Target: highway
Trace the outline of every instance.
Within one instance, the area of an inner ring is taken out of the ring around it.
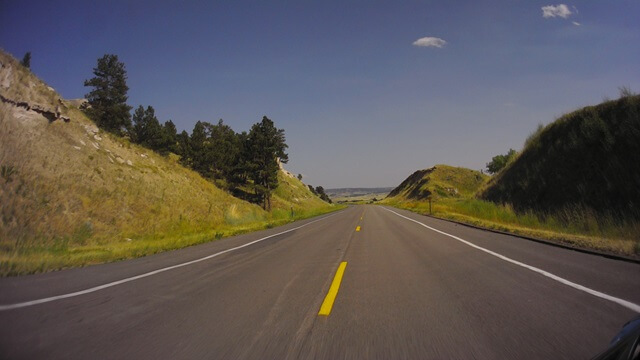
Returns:
[[[589,359],[605,348],[624,323],[640,312],[640,265],[542,244],[511,236],[492,233],[384,206],[352,206],[338,212],[258,232],[138,259],[35,275],[0,279],[0,359],[516,359]]]

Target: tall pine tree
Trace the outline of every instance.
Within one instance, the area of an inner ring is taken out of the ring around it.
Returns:
[[[118,61],[117,55],[105,54],[102,58],[98,59],[97,65],[93,70],[94,77],[84,82],[84,86],[94,88],[86,96],[89,106],[86,112],[100,127],[108,131],[119,134],[123,134],[130,128],[131,124],[130,111],[131,107],[126,104],[128,88],[126,81],[127,77],[124,63]]]
[[[278,179],[277,177],[279,168],[278,159],[283,163],[288,163],[288,154],[284,152],[288,146],[285,141],[284,129],[277,129],[272,120],[264,116],[261,122],[253,125],[248,135],[248,145],[249,149],[248,170],[249,177],[253,182],[255,192],[261,199],[264,210],[271,210],[271,196],[272,192],[278,185]]]

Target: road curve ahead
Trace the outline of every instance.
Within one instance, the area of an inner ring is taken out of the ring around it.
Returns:
[[[640,266],[457,225],[400,210],[378,206],[352,206],[340,212],[276,228],[134,260],[30,276],[0,279],[0,359],[299,359],[448,359],[588,359],[603,349],[622,325],[640,311]]]

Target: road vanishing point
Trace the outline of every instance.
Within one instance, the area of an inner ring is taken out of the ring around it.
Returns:
[[[341,211],[271,229],[132,260],[35,275],[0,279],[0,359],[519,359],[588,359],[605,349],[622,325],[640,312],[640,265],[472,228],[388,207],[370,205],[349,207]]]

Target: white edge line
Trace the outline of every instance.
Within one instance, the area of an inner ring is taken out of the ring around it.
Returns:
[[[231,252],[246,247],[273,237],[294,231],[319,221],[324,220],[335,215],[335,213],[328,216],[307,223],[297,227],[261,238],[239,246],[218,252],[201,258],[155,270],[135,276],[93,287],[83,290],[71,293],[33,300],[14,304],[0,305],[0,311],[11,310],[40,304],[54,301],[78,296],[94,292],[136,280],[178,268],[190,265],[210,259],[226,253]]]
[[[640,314],[640,305],[600,292],[570,281],[556,275],[543,270],[509,258],[505,256],[479,246],[458,237],[439,230],[429,226],[389,209],[382,207],[383,209],[403,218],[416,223],[431,230],[459,241],[467,245],[494,256],[511,263],[522,267],[537,273],[561,283],[576,289],[606,300],[616,303]]]

